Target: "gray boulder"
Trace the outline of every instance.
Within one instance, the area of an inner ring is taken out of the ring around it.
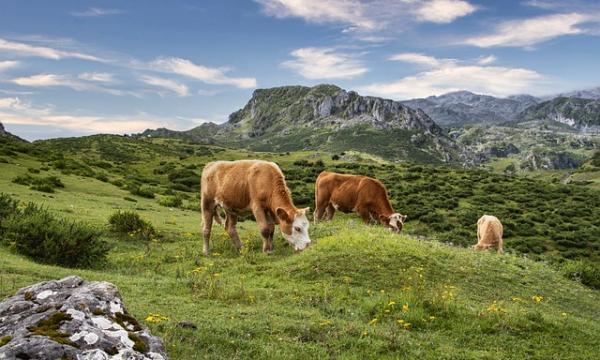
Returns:
[[[134,360],[162,360],[167,358],[162,341],[157,337],[153,336],[132,317],[128,313],[116,286],[107,282],[88,282],[77,276],[71,276],[60,280],[43,282],[21,289],[15,295],[0,302],[0,360],[17,359],[58,359],[103,360],[129,359]]]

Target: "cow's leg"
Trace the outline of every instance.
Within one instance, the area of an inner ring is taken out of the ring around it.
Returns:
[[[273,251],[273,239],[272,235],[274,231],[272,231],[270,222],[266,215],[264,208],[258,207],[253,208],[253,214],[258,225],[260,229],[261,235],[263,240],[263,244],[262,248],[263,252],[269,252]]]
[[[500,239],[497,245],[498,247],[498,253],[502,254],[504,253],[503,250],[503,241],[504,240]]]
[[[330,203],[328,203],[326,208],[326,212],[325,219],[328,220],[332,220],[333,217],[335,212],[335,207]]]
[[[204,241],[203,248],[203,252],[205,256],[208,256],[210,252],[209,245],[211,235],[212,223],[214,215],[214,208],[215,206],[214,202],[206,199],[201,199],[201,203],[203,220],[203,237]]]
[[[369,225],[371,222],[371,217],[370,212],[367,208],[361,207],[360,207],[356,209],[358,214],[361,218],[363,220],[364,224]]]
[[[237,250],[240,250],[242,247],[242,242],[241,242],[238,234],[236,228],[237,219],[237,215],[227,212],[226,217],[225,227],[233,243]]]
[[[329,199],[323,195],[319,194],[319,196],[316,196],[314,218],[315,223],[316,222],[322,220],[323,220],[325,213],[327,209],[330,204]]]

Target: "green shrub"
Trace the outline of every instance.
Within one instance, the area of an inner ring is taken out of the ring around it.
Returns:
[[[592,288],[600,289],[600,264],[585,260],[577,260],[575,261],[567,261],[562,264],[561,273],[566,277],[572,280],[578,281]]]
[[[134,186],[130,188],[130,192],[131,194],[146,198],[154,198],[155,196],[153,189],[151,187],[144,185],[140,186]]]
[[[99,231],[83,223],[75,222],[56,217],[46,209],[29,202],[23,210],[17,210],[5,220],[1,224],[2,241],[12,247],[19,253],[40,262],[69,267],[95,267],[103,263],[109,248],[106,242],[101,240]]]
[[[13,183],[16,183],[22,185],[30,185],[30,188],[34,190],[50,193],[53,193],[55,188],[64,188],[64,184],[62,182],[59,178],[55,176],[37,177],[33,177],[28,174],[20,175],[13,179]]]
[[[130,236],[136,236],[143,239],[148,240],[157,235],[156,232],[152,224],[141,218],[139,214],[133,211],[117,211],[111,215],[108,221],[112,231],[123,234],[126,234]]]
[[[18,208],[18,201],[14,199],[9,195],[4,193],[0,193],[0,231],[1,229],[1,224],[3,220],[13,215],[17,212]]]
[[[177,208],[182,206],[183,200],[180,196],[175,195],[173,196],[164,196],[157,202],[161,205],[167,207]]]

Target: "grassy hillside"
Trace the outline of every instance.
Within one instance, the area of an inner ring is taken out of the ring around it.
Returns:
[[[578,228],[570,232],[595,231],[593,221],[598,218],[597,192],[576,186],[561,186],[533,180],[458,169],[379,163],[367,166],[355,152],[333,162],[329,155],[304,152],[287,154],[250,153],[164,140],[142,141],[108,135],[85,138],[44,142],[31,145],[3,144],[0,160],[0,189],[23,201],[34,201],[48,207],[53,214],[87,223],[101,231],[101,237],[112,246],[105,263],[92,270],[69,269],[37,263],[16,253],[11,245],[0,247],[0,299],[33,282],[75,274],[91,280],[105,280],[118,284],[128,309],[165,340],[172,359],[231,358],[362,358],[489,359],[555,358],[568,359],[597,358],[600,353],[600,293],[567,279],[548,265],[514,254],[502,256],[451,246],[419,236],[467,245],[475,242],[474,220],[480,211],[501,212],[510,234],[512,219],[526,218],[541,206],[548,206],[548,216],[532,220],[534,229],[550,234],[524,236],[515,231],[506,238],[509,249],[536,254],[518,246],[540,235],[551,246],[540,253],[561,258],[597,254],[593,237],[584,247],[561,248],[551,240],[558,223]],[[312,205],[311,184],[322,167],[352,172],[366,172],[386,180],[396,207],[413,218],[403,235],[392,234],[377,226],[365,226],[353,216],[338,216],[331,222],[311,226],[312,247],[296,255],[278,234],[273,255],[260,253],[260,236],[254,221],[241,222],[238,229],[247,249],[237,255],[223,229],[214,226],[212,258],[201,257],[200,215],[197,209],[197,175],[204,163],[212,159],[252,158],[272,159],[282,164],[297,203]],[[108,216],[122,209],[135,211],[155,226],[158,236],[150,241],[114,234],[107,229]],[[65,187],[53,187],[51,193],[34,190],[35,184],[25,185],[13,182],[16,177],[39,179],[56,176]],[[180,321],[194,322],[198,329],[179,328]],[[581,208],[582,216],[557,213]],[[177,206],[160,205],[175,198],[182,199]]]

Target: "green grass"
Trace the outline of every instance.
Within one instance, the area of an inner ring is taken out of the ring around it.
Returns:
[[[112,248],[104,268],[89,271],[37,264],[0,246],[0,299],[11,295],[20,288],[36,282],[77,274],[89,280],[110,281],[118,286],[130,313],[164,341],[172,359],[323,358],[363,359],[368,358],[477,359],[591,359],[600,357],[600,293],[562,276],[550,266],[515,253],[502,256],[446,245],[434,240],[418,240],[410,234],[438,237],[444,232],[432,231],[426,217],[408,223],[403,235],[392,234],[378,226],[364,226],[355,216],[336,214],[334,221],[311,226],[310,234],[315,244],[302,253],[294,253],[277,231],[274,254],[261,254],[261,239],[255,222],[241,221],[237,227],[246,248],[238,255],[222,227],[214,226],[212,242],[213,256],[206,258],[201,255],[200,212],[161,206],[158,200],[131,195],[125,188],[78,173],[82,170],[60,171],[51,166],[39,176],[58,176],[66,186],[49,195],[10,181],[30,168],[44,168],[49,161],[38,154],[17,153],[0,165],[0,188],[22,201],[34,201],[67,218],[82,221],[103,231]],[[178,167],[195,166],[195,171],[212,158],[232,159],[254,157],[276,160],[283,166],[296,198],[309,197],[310,183],[301,179],[314,179],[314,161],[323,160],[327,167],[348,166],[345,171],[368,171],[396,186],[390,188],[396,205],[435,208],[449,202],[448,193],[457,196],[457,209],[441,209],[443,223],[453,224],[457,212],[476,205],[477,196],[493,182],[522,191],[529,188],[545,196],[556,192],[556,197],[544,201],[570,201],[584,193],[531,180],[499,176],[477,171],[407,165],[392,166],[384,163],[374,166],[331,161],[329,154],[293,153],[289,155],[223,150],[206,147],[211,155],[181,156],[190,144],[157,141],[155,152],[141,151],[148,144],[123,141],[122,147],[132,146],[137,161],[124,159],[129,174],[117,172],[118,161],[110,161],[112,168],[90,167],[94,172],[105,171],[111,181],[124,179],[131,174],[148,179],[162,193],[169,185],[168,175],[152,172],[163,162],[173,161]],[[133,210],[152,223],[160,236],[147,242],[109,232],[107,218],[117,210]],[[77,152],[78,141],[68,146],[59,142],[39,144],[63,151],[65,158],[82,162],[97,152]],[[461,238],[465,243],[475,243],[474,224],[469,224]],[[503,206],[520,209],[524,206],[508,197]],[[196,193],[174,191],[193,204]],[[197,329],[185,329],[176,325],[183,321],[195,323]],[[292,165],[295,161],[308,159],[309,167]],[[506,239],[509,247],[521,236]],[[469,188],[474,194],[457,195]],[[406,202],[416,198],[424,204]]]

